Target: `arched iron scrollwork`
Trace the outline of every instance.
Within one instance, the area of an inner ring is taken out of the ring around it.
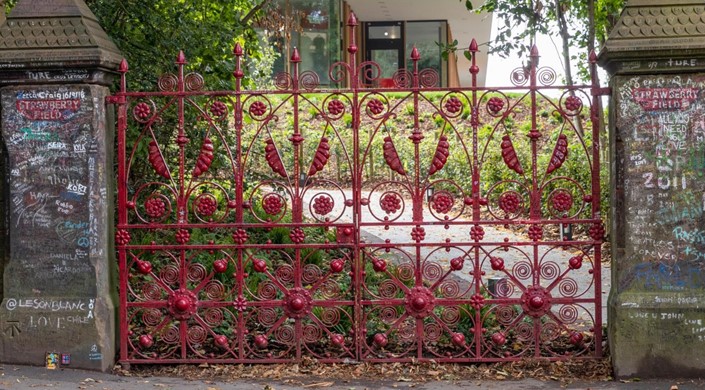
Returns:
[[[120,360],[127,363],[221,362],[227,363],[284,362],[313,358],[323,362],[384,361],[490,362],[533,358],[602,357],[601,246],[604,229],[600,217],[598,125],[593,107],[595,85],[570,88],[555,98],[545,92],[556,89],[556,72],[537,66],[538,49],[532,48],[528,65],[511,72],[514,93],[478,85],[477,43],[470,43],[472,86],[441,89],[437,70],[419,68],[422,55],[414,48],[409,67],[394,73],[392,88],[377,89],[381,75],[379,63],[357,61],[356,20],[353,14],[347,24],[352,42],[347,48],[348,60],[332,64],[327,76],[344,89],[321,91],[318,73],[301,70],[298,50],[292,53],[290,71],[274,77],[275,92],[243,90],[245,52],[239,44],[233,49],[235,90],[209,92],[201,75],[187,72],[185,54],[177,55],[175,72],[160,77],[155,93],[127,91],[128,63],[121,63],[121,90],[108,100],[118,107],[118,223],[115,236],[120,268]],[[577,234],[560,237],[556,232],[570,225]]]

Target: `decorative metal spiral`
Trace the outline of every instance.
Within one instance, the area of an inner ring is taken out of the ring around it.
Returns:
[[[553,322],[546,322],[548,323],[543,323],[541,329],[540,333],[540,337],[541,341],[546,342],[554,340],[559,337],[561,332],[561,328],[557,324]]]
[[[219,326],[224,322],[224,316],[222,310],[219,308],[209,308],[204,311],[203,318],[206,323],[210,326],[214,327]]]
[[[425,340],[430,342],[434,342],[438,341],[443,334],[443,328],[436,323],[429,323],[424,326],[424,332]]]
[[[306,343],[314,343],[320,340],[322,335],[322,332],[320,328],[314,325],[310,324],[306,324],[303,328],[302,332],[303,334],[303,341]]]
[[[517,68],[516,68],[511,72],[510,77],[510,79],[513,85],[518,86],[523,86],[527,83],[528,79],[528,72],[525,68],[521,67]]]
[[[299,79],[299,86],[303,89],[310,92],[315,90],[319,86],[320,82],[319,77],[317,73],[313,71],[305,71],[300,74]]]
[[[412,86],[413,78],[413,74],[406,69],[398,69],[393,75],[393,80],[395,88],[409,88]]]
[[[150,300],[155,301],[162,299],[162,290],[157,283],[145,283],[142,288],[142,293],[146,300]]]
[[[572,297],[576,295],[578,291],[578,283],[574,279],[570,278],[566,278],[561,280],[558,285],[558,289],[561,295],[565,297]]]
[[[515,332],[516,336],[519,341],[528,341],[532,339],[534,335],[534,328],[532,323],[524,322],[520,322],[515,328]]]
[[[190,265],[188,271],[187,276],[188,280],[192,282],[197,283],[203,280],[207,274],[207,270],[202,264],[196,263]]]
[[[511,323],[514,319],[516,315],[516,312],[513,306],[509,305],[498,305],[495,310],[495,314],[498,322],[503,325],[507,325]]]
[[[180,272],[177,266],[172,265],[168,265],[163,267],[160,273],[160,279],[164,282],[170,285],[174,285],[178,283],[180,275]]]
[[[199,325],[195,325],[188,328],[187,335],[187,339],[190,344],[197,344],[195,345],[202,344],[207,339],[208,333],[205,328]]]
[[[542,264],[540,269],[541,271],[541,277],[544,279],[550,280],[554,279],[558,276],[560,272],[560,267],[554,262],[550,261]]]
[[[399,315],[395,307],[389,306],[381,308],[379,315],[379,319],[383,322],[387,324],[391,324],[395,322],[398,318]]]
[[[328,327],[332,327],[336,325],[340,322],[340,314],[339,309],[333,308],[324,308],[319,317],[321,323]]]
[[[294,343],[296,338],[296,333],[293,327],[289,325],[281,325],[274,333],[275,339],[284,344],[289,345]]]
[[[514,293],[515,289],[514,284],[506,279],[501,279],[495,286],[495,297],[500,298],[506,298],[511,297]]]
[[[440,314],[440,318],[445,324],[449,325],[453,325],[457,323],[460,319],[460,309],[455,306],[448,306],[444,307]]]
[[[278,280],[285,283],[293,283],[294,279],[294,270],[292,266],[287,264],[285,264],[278,267],[275,272],[275,275]]]
[[[161,341],[167,344],[175,344],[179,343],[180,339],[180,332],[178,327],[173,325],[166,328],[161,334]]]
[[[212,280],[206,284],[203,291],[204,291],[209,300],[219,301],[225,297],[225,287],[220,281],[216,280]]]
[[[423,277],[429,281],[434,282],[440,278],[443,274],[443,269],[441,265],[435,262],[426,262],[423,267]]]
[[[426,68],[419,72],[419,83],[421,87],[426,88],[433,88],[438,86],[439,80],[439,76],[438,72],[434,69],[430,68]]]
[[[186,90],[191,91],[201,91],[203,88],[205,83],[203,78],[200,74],[196,73],[190,73],[185,76],[184,83]]]
[[[317,282],[321,278],[322,274],[321,269],[317,265],[313,264],[308,264],[303,267],[302,278],[303,284],[313,284]]]
[[[274,87],[280,90],[288,90],[292,88],[293,84],[292,78],[290,74],[283,72],[282,73],[278,73],[274,78]]]
[[[532,276],[532,269],[531,264],[525,261],[521,261],[516,263],[512,269],[512,273],[518,278],[522,280],[526,280]]]
[[[333,280],[328,279],[320,284],[318,290],[322,296],[323,299],[331,299],[339,297],[342,295],[340,284]]]
[[[453,298],[458,297],[460,288],[458,283],[452,280],[447,280],[442,282],[439,286],[440,295],[446,298]]]
[[[145,325],[150,327],[157,326],[161,322],[163,317],[161,311],[158,309],[145,309],[142,315],[142,319]]]
[[[578,311],[576,307],[571,305],[564,305],[560,307],[558,314],[559,319],[565,324],[571,324],[576,322],[578,318]]]
[[[175,75],[170,73],[166,73],[159,78],[157,85],[159,90],[169,92],[176,91],[178,84],[178,77]]]
[[[408,263],[404,263],[397,266],[397,278],[401,281],[408,282],[406,281],[411,281],[414,277],[415,272],[415,268],[412,264]]]
[[[412,340],[416,338],[416,331],[415,322],[409,318],[400,325],[398,334],[400,339],[407,341]]]
[[[264,281],[259,284],[257,292],[258,297],[264,300],[272,300],[276,298],[278,289],[275,284],[270,281]]]
[[[557,78],[557,74],[552,68],[546,67],[541,67],[537,72],[537,79],[539,83],[545,86],[549,86],[554,84]]]
[[[387,298],[394,298],[399,292],[399,287],[391,280],[384,280],[378,284],[378,292],[380,297]]]
[[[264,326],[270,326],[274,324],[277,320],[279,316],[274,308],[263,307],[258,310],[257,317],[257,321]]]

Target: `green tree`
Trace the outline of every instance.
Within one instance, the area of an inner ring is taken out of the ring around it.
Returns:
[[[256,61],[272,51],[263,51],[255,29],[256,22],[263,15],[263,9],[273,0],[85,0],[101,25],[126,57],[130,68],[129,81],[131,89],[152,88],[160,75],[173,70],[173,64],[179,51],[183,49],[190,67],[203,75],[209,88],[228,89],[234,85],[232,74],[234,69],[233,50],[234,43],[238,41],[245,47],[247,55]],[[17,0],[6,0],[5,7],[8,13]]]
[[[96,15],[108,34],[116,43],[126,57],[130,66],[130,80],[143,87],[153,84],[159,75],[173,63],[179,50],[183,50],[191,67],[199,71],[206,79],[206,84],[211,88],[232,88],[234,64],[232,51],[235,42],[239,41],[245,48],[249,57],[262,58],[262,50],[253,25],[262,9],[271,0],[155,0],[146,2],[141,0],[88,0],[87,4]]]

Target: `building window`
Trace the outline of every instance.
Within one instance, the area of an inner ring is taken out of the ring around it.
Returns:
[[[447,23],[444,21],[409,21],[405,23],[406,50],[407,64],[410,69],[414,65],[408,59],[414,46],[419,50],[421,57],[419,64],[419,70],[427,68],[435,69],[438,73],[441,86],[447,86],[447,64],[442,58],[441,47],[436,43],[447,44]]]
[[[274,64],[274,73],[291,72],[290,57],[294,48],[298,48],[301,59],[300,72],[313,71],[318,75],[321,85],[331,85],[329,74],[330,66],[334,63],[340,61],[341,52],[340,41],[340,20],[341,8],[339,0],[275,0],[273,8],[277,15],[271,14],[265,17],[261,26],[281,55]]]

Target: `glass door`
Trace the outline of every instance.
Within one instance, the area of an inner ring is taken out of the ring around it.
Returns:
[[[370,22],[365,24],[366,38],[366,60],[373,61],[379,64],[381,71],[380,77],[377,84],[372,86],[385,88],[394,87],[392,77],[397,70],[405,67],[404,48],[404,31],[402,22]]]

